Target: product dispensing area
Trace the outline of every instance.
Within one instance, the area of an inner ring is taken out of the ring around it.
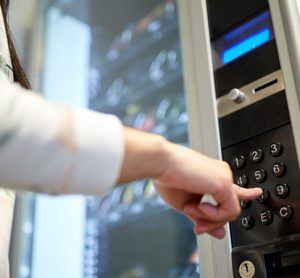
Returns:
[[[300,174],[293,133],[287,101],[283,74],[279,57],[272,20],[272,15],[267,1],[221,1],[207,0],[207,6],[215,90],[222,155],[223,159],[229,163],[232,169],[235,183],[242,187],[259,187],[263,189],[263,195],[253,201],[240,201],[242,212],[239,218],[230,223],[230,239],[233,272],[235,277],[269,277],[300,277],[300,190],[299,186]]]

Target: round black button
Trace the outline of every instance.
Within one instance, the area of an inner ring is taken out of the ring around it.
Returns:
[[[273,220],[273,214],[268,210],[263,210],[260,214],[260,220],[262,224],[267,225],[271,224]]]
[[[269,191],[265,189],[263,189],[263,191],[262,195],[260,195],[257,199],[258,202],[262,204],[266,202],[268,199],[270,195]]]
[[[240,169],[244,167],[246,161],[244,156],[242,155],[238,155],[240,156],[235,156],[232,161],[232,166],[237,169]]]
[[[287,220],[291,218],[293,214],[293,208],[289,205],[283,205],[279,210],[279,215],[283,220]]]
[[[275,157],[276,157],[282,154],[283,150],[283,145],[279,142],[273,142],[275,143],[271,143],[270,146],[270,152],[269,150],[270,155],[274,156]]]
[[[258,148],[256,149],[255,149],[250,152],[250,156],[249,157],[250,161],[254,163],[258,163],[258,162],[262,161],[264,155],[262,150]]]
[[[280,198],[286,198],[288,196],[290,189],[288,185],[286,184],[278,184],[276,187],[275,191],[275,195]]]
[[[249,201],[241,200],[240,203],[242,209],[246,209],[250,207],[251,205],[251,201]]]
[[[246,216],[242,217],[241,223],[243,228],[246,230],[248,230],[254,227],[255,222],[253,217],[248,215],[249,216]]]
[[[257,183],[261,183],[264,182],[267,176],[267,172],[263,169],[257,169],[259,170],[255,170],[254,173],[254,179]]]
[[[248,185],[249,181],[248,177],[245,175],[240,175],[236,177],[235,182],[236,184],[242,187],[246,187]]]
[[[274,164],[272,170],[273,175],[277,177],[283,177],[281,176],[285,175],[286,171],[286,166],[285,164],[281,162],[278,162]]]

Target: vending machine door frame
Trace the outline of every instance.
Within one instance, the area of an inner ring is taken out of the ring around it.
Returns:
[[[192,0],[188,1],[178,1],[180,24],[180,33],[181,37],[184,75],[186,93],[187,109],[189,116],[189,137],[191,147],[209,156],[219,159],[221,159],[221,148],[216,107],[215,88],[214,83],[208,22],[206,0]],[[202,235],[198,237],[198,242],[200,266],[200,277],[219,277],[228,278],[232,277],[232,271],[230,237],[228,225],[226,227],[226,237],[222,240],[218,240],[206,235]],[[211,197],[207,196],[208,200]]]
[[[184,71],[187,103],[189,116],[189,135],[191,146],[195,149],[213,157],[221,159],[221,151],[215,99],[215,91],[212,65],[210,41],[206,4],[206,0],[192,0],[188,1],[178,1],[180,16]],[[300,41],[298,40],[300,33],[300,8],[299,10],[300,1],[296,0],[287,1],[273,0],[269,0],[269,4],[271,12],[279,56],[285,84],[285,88],[297,151],[298,161],[300,161],[300,79],[296,78],[300,76]],[[231,252],[231,243],[228,226],[226,238],[221,241],[216,240],[206,235],[200,236],[198,240],[199,253],[201,273],[201,277],[232,277]]]
[[[300,11],[299,7],[300,3],[298,0],[283,1],[277,0],[269,0],[269,4],[271,13],[279,57],[285,84],[285,89],[290,115],[297,152],[298,161],[300,161],[300,77],[300,43],[299,39],[300,33]]]

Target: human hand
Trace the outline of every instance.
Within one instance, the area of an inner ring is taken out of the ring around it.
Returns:
[[[228,222],[234,220],[241,212],[239,199],[246,200],[254,199],[263,193],[260,188],[245,189],[233,184],[232,173],[228,164],[224,162],[210,158],[190,149],[184,147],[169,143],[163,158],[165,165],[164,169],[155,181],[155,185],[156,189],[160,195],[171,207],[184,214],[194,222],[196,234],[208,233],[212,236],[218,238],[223,238],[225,234],[224,225]],[[201,202],[205,194],[211,195],[216,202],[216,206],[207,202]]]

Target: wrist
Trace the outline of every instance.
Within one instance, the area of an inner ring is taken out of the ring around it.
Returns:
[[[125,147],[125,151],[120,176],[119,174],[118,184],[121,184],[131,182],[135,180],[147,178],[157,178],[163,173],[165,168],[167,164],[166,162],[165,155],[167,147],[170,144],[163,136],[143,132],[129,128],[124,128]]]

